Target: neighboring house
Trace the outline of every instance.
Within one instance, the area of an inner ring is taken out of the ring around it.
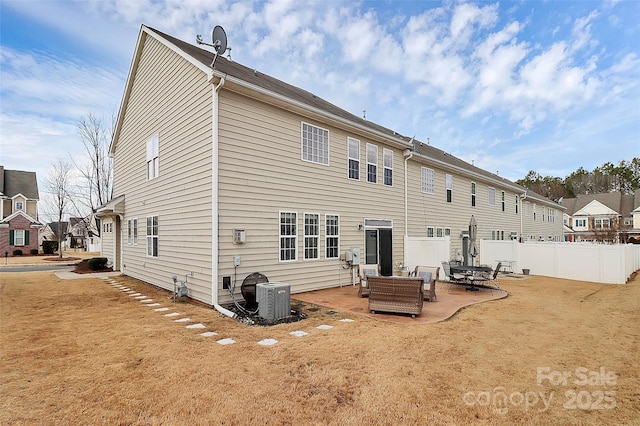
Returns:
[[[618,192],[580,195],[576,198],[564,199],[560,202],[566,209],[563,220],[569,231],[565,233],[565,240],[570,241],[586,241],[614,243],[640,242],[640,189],[633,194],[625,194]]]
[[[115,270],[166,289],[173,289],[172,276],[188,280],[189,296],[214,306],[231,301],[229,286],[239,292],[243,278],[254,272],[262,272],[273,282],[289,282],[294,293],[351,283],[351,276],[343,255],[352,248],[359,248],[362,263],[378,263],[384,275],[399,274],[404,255],[404,236],[451,238],[451,258],[464,249],[471,214],[477,219],[479,238],[563,240],[562,207],[514,183],[462,161],[437,148],[419,142],[347,112],[312,94],[220,56],[210,68],[214,54],[142,25],[125,89],[110,152],[114,159],[114,198],[96,211],[101,222],[102,253],[112,262]]]
[[[69,222],[65,221],[59,222],[55,221],[47,224],[41,229],[40,234],[40,245],[44,240],[53,241],[58,241],[58,235],[61,235],[61,239],[60,246],[64,250],[71,247],[71,236],[69,232]],[[57,232],[60,228],[62,233]]]
[[[85,249],[85,243],[88,236],[89,218],[69,217],[69,247],[76,249]]]
[[[84,247],[86,248],[86,251],[93,252],[100,252],[102,247],[100,234],[101,232],[101,218],[100,220],[94,212],[87,219],[87,230]]]
[[[37,206],[39,195],[36,174],[35,172],[8,170],[0,165],[0,251],[1,255],[13,256],[14,251],[19,250],[24,254],[28,254],[33,250],[38,250],[38,229],[43,225],[38,221]]]

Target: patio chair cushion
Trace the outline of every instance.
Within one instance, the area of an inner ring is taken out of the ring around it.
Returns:
[[[431,284],[432,278],[432,273],[430,272],[425,272],[421,271],[418,276],[423,279],[424,283],[424,287],[425,291],[430,290],[432,283]]]

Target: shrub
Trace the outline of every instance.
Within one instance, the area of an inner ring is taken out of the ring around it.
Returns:
[[[18,249],[15,249],[13,252],[13,256],[21,256],[23,254],[22,250]]]
[[[38,249],[31,249],[30,252],[31,255],[38,255],[39,253]]]
[[[108,259],[105,257],[97,257],[95,258],[91,258],[87,260],[88,267],[92,270],[96,270],[105,269]]]
[[[56,241],[43,241],[42,246],[44,255],[45,254],[54,254],[58,249],[58,242]]]

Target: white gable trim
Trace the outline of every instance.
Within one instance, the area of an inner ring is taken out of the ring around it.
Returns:
[[[41,225],[39,221],[33,218],[29,215],[23,211],[19,210],[21,211],[17,211],[3,219],[0,223],[7,223],[19,215],[22,216],[31,222],[36,224]]]
[[[618,215],[618,213],[605,205],[596,200],[593,200],[579,210],[574,213],[574,216],[586,216],[609,215]]]

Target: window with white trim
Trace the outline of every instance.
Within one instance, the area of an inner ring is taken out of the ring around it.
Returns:
[[[132,221],[130,218],[127,222],[127,244],[132,244],[133,240],[133,230]]]
[[[421,167],[421,190],[423,193],[427,193],[434,194],[434,170],[426,167]]]
[[[325,165],[329,165],[329,131],[325,129],[302,122],[302,160]]]
[[[494,206],[495,204],[495,188],[490,188],[492,187],[488,188],[488,204]]]
[[[366,147],[367,173],[367,182],[373,183],[377,183],[377,169],[378,151],[378,147],[375,145],[367,143]]]
[[[304,259],[308,260],[313,259],[319,259],[319,214],[313,213],[304,213]]]
[[[426,230],[426,236],[429,238],[431,238],[435,236],[435,231],[434,227],[427,227]]]
[[[505,192],[503,191],[501,191],[501,210],[504,212],[506,208],[505,197]]]
[[[13,245],[16,246],[24,246],[25,244],[25,230],[14,230],[14,240]]]
[[[393,180],[393,151],[387,148],[383,148],[383,184],[388,186],[392,186]]]
[[[476,184],[475,182],[471,182],[471,206],[474,207],[476,206]]]
[[[339,216],[335,215],[327,214],[325,217],[325,244],[326,250],[325,257],[328,259],[332,259],[339,258]]]
[[[520,198],[517,194],[515,197],[515,213],[518,214],[519,212],[519,208]]]
[[[443,237],[444,235],[444,229],[440,227],[437,227],[436,230],[436,237]]]
[[[284,212],[280,212],[280,229],[279,234],[280,258],[280,262],[293,261],[297,260],[297,212]]]
[[[450,236],[451,234],[451,228],[444,228],[444,235],[446,236]]]
[[[16,211],[20,211],[24,210],[24,203],[21,201],[16,201],[15,203],[15,207]]]
[[[147,141],[146,151],[147,171],[147,179],[150,180],[158,177],[159,173],[159,135],[155,135]]]
[[[147,250],[147,256],[152,257],[158,257],[158,216],[150,216],[146,218],[146,228]]]
[[[448,174],[445,175],[446,193],[446,202],[448,203],[452,203],[452,183],[453,179],[452,175]]]
[[[360,141],[356,139],[348,137],[348,175],[349,179],[359,180],[360,162]]]

